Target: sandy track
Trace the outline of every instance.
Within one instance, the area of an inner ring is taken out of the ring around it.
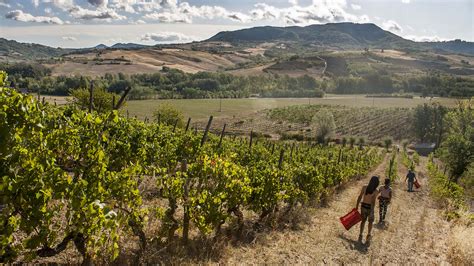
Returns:
[[[355,205],[357,196],[362,185],[368,183],[369,177],[373,175],[381,175],[383,180],[387,159],[365,178],[356,182],[341,192],[337,194],[327,207],[311,210],[312,217],[310,223],[298,231],[272,232],[254,244],[231,249],[228,254],[221,262],[232,264],[359,264],[405,264],[409,263],[420,264],[449,264],[447,257],[448,249],[449,223],[442,219],[439,211],[428,195],[427,188],[423,187],[420,192],[408,193],[403,179],[406,174],[406,169],[399,163],[399,178],[393,186],[395,198],[388,210],[385,227],[375,226],[372,233],[373,239],[370,247],[357,242],[359,226],[353,227],[350,231],[346,231],[339,222],[338,218],[348,212]],[[423,170],[420,174],[421,184],[427,184]],[[376,222],[378,222],[378,205],[376,210]]]

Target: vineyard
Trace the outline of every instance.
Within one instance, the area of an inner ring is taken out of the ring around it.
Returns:
[[[411,127],[411,122],[413,111],[408,108],[385,108],[363,107],[358,108],[341,106],[319,105],[307,105],[305,106],[290,106],[282,108],[277,108],[266,111],[268,118],[275,121],[286,121],[295,125],[291,128],[295,130],[308,128],[312,119],[315,114],[324,109],[332,113],[336,126],[336,134],[340,136],[360,136],[368,138],[371,141],[379,141],[385,137],[389,136],[397,140],[408,139],[412,138]]]
[[[193,239],[215,237],[225,228],[239,234],[247,223],[256,226],[275,223],[277,215],[284,215],[300,207],[325,198],[338,186],[366,173],[381,161],[382,156],[377,148],[322,146],[304,142],[298,143],[242,138],[225,135],[225,126],[219,135],[210,133],[211,116],[205,130],[192,130],[188,121],[187,127],[167,126],[158,122],[149,123],[119,115],[117,109],[106,113],[88,112],[69,105],[57,107],[7,88],[0,88],[0,165],[1,187],[0,262],[34,261],[42,257],[53,257],[67,250],[75,249],[82,257],[83,263],[111,261],[128,252],[138,258],[148,250],[180,242],[184,245]]]

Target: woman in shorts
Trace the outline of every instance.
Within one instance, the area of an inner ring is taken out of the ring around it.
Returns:
[[[366,240],[366,244],[369,244],[371,239],[371,233],[374,220],[374,211],[376,199],[379,192],[377,188],[378,188],[379,184],[379,176],[372,176],[367,186],[363,186],[357,200],[356,208],[358,208],[360,203],[361,208],[360,208],[362,220],[360,227],[360,232],[358,240],[360,242],[362,241],[363,233],[366,221],[368,220],[369,224],[368,225],[368,232]]]

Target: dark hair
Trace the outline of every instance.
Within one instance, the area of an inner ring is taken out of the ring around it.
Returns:
[[[372,194],[377,188],[379,185],[379,177],[377,176],[372,176],[368,185],[365,192],[366,196],[368,194]]]
[[[385,185],[389,185],[390,184],[390,180],[391,179],[387,178],[385,180]]]

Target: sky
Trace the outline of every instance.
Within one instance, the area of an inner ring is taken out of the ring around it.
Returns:
[[[277,26],[300,26],[340,22],[374,23],[384,29],[406,38],[418,41],[437,41],[458,39],[474,41],[474,0],[271,0],[101,0],[0,0],[0,37],[25,42],[38,43],[55,47],[73,48],[90,47],[100,44],[112,45],[119,42],[126,43],[131,42],[152,45],[162,43],[181,43],[206,39],[221,31],[268,25]]]

